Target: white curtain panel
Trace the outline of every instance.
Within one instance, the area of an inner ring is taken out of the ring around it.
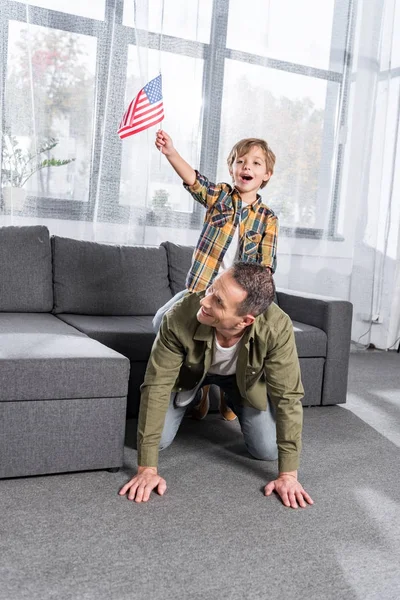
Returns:
[[[400,28],[399,2],[395,0],[302,0],[255,0],[244,7],[242,0],[117,0],[32,0],[28,2],[0,0],[1,47],[2,193],[0,225],[45,223],[53,234],[112,243],[154,245],[168,239],[181,244],[196,244],[204,213],[185,190],[176,174],[154,145],[157,126],[120,141],[117,128],[128,103],[146,83],[162,72],[165,119],[161,125],[171,136],[178,151],[191,164],[214,181],[230,181],[225,159],[234,143],[245,137],[265,138],[277,156],[275,173],[262,193],[264,202],[276,212],[280,221],[276,282],[279,287],[348,299],[354,303],[353,341],[367,346],[370,342],[381,348],[395,347],[400,331],[399,276],[399,182],[396,173],[399,109],[400,43],[394,32]],[[67,164],[42,168],[30,175],[40,162],[54,159]]]

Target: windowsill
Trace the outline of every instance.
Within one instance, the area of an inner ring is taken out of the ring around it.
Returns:
[[[137,207],[130,207],[117,204],[106,208],[101,206],[97,216],[99,222],[113,224],[117,223],[121,224],[132,222],[131,213],[134,212],[140,226],[170,229],[181,228],[183,227],[195,231],[201,229],[203,218],[202,214],[177,211],[166,213],[166,219],[159,223],[148,216],[145,211],[139,211]],[[13,211],[16,215],[25,217],[46,218],[65,220],[79,220],[85,222],[93,219],[88,201],[70,200],[29,196],[26,199],[24,209],[20,211]],[[331,242],[345,242],[345,238],[338,234],[329,234],[322,229],[314,228],[279,226],[279,240],[283,239],[324,240]],[[11,211],[0,207],[0,216],[12,215]]]
[[[294,227],[290,227],[280,226],[279,231],[279,235],[282,237],[294,238],[315,239],[325,239],[330,241],[341,242],[345,241],[343,236],[336,234],[328,234],[322,229],[312,228]]]

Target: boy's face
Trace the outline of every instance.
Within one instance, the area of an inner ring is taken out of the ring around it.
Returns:
[[[264,181],[268,181],[271,176],[271,172],[267,172],[267,168],[264,153],[259,146],[253,146],[247,153],[239,157],[239,155],[234,161],[230,173],[233,178],[234,184],[238,191],[242,193],[257,192]]]

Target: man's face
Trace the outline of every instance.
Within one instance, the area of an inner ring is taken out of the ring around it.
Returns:
[[[268,181],[271,175],[267,170],[265,156],[261,148],[253,145],[247,153],[242,156],[238,156],[233,163],[231,170],[231,175],[233,178],[235,186],[241,193],[254,191],[257,192],[264,181]]]
[[[222,330],[227,330],[239,333],[254,320],[250,315],[250,322],[248,316],[238,315],[237,310],[241,303],[245,300],[247,293],[234,279],[229,270],[214,279],[213,284],[207,288],[205,297],[200,302],[201,307],[197,314],[198,321],[203,324],[215,327]]]

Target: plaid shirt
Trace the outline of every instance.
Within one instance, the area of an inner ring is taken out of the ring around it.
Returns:
[[[263,204],[261,196],[257,194],[257,200],[252,204],[242,209],[242,202],[239,192],[226,183],[213,184],[196,170],[196,182],[191,186],[184,184],[185,188],[190,192],[194,199],[204,206],[207,210],[199,240],[194,252],[191,267],[186,280],[186,286],[189,291],[202,291],[211,283],[218,273],[221,263],[234,234],[235,230],[239,225],[239,250],[238,259],[248,262],[256,262],[269,267],[275,273],[277,244],[278,220],[273,211]]]

